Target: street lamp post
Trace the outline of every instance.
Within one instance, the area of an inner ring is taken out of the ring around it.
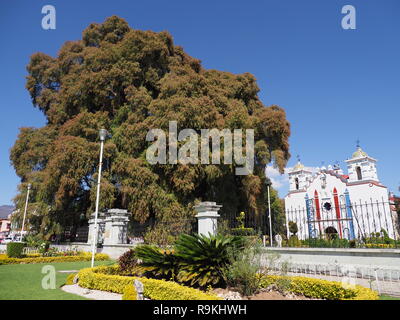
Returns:
[[[100,190],[100,186],[102,167],[103,150],[104,146],[104,142],[106,138],[108,132],[104,129],[100,129],[99,134],[100,140],[101,142],[100,151],[99,168],[97,186],[96,204],[95,211],[95,217],[93,235],[92,252],[91,267],[95,266],[94,265],[95,253],[97,245],[98,227],[98,214],[99,206]]]
[[[269,216],[270,241],[270,245],[272,248],[273,244],[272,225],[271,213],[270,196],[270,187],[272,183],[271,182],[269,178],[267,176],[265,183],[267,187],[268,206]]]
[[[32,186],[30,183],[28,184],[26,200],[25,205],[23,220],[22,225],[20,238],[20,242],[22,242],[22,238],[24,230],[25,221],[26,217],[28,203],[29,199],[29,194]]]

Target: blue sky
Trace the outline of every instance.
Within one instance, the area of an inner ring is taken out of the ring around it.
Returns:
[[[25,84],[26,66],[32,53],[40,51],[54,56],[65,41],[80,39],[82,30],[92,22],[103,22],[105,18],[114,14],[125,18],[132,28],[158,31],[167,30],[173,35],[175,44],[182,45],[189,54],[202,60],[204,67],[237,73],[250,72],[256,76],[260,90],[259,96],[265,105],[277,104],[285,108],[292,130],[290,141],[292,157],[288,166],[296,163],[296,155],[300,154],[302,162],[308,166],[321,166],[322,161],[327,165],[338,160],[344,169],[344,161],[354,152],[357,138],[365,151],[378,160],[379,179],[392,190],[397,191],[400,181],[399,159],[400,45],[400,0],[340,0],[208,1],[171,0],[167,1],[144,1],[124,0],[102,1],[15,0],[1,2],[0,7],[0,28],[2,47],[0,51],[1,74],[0,81],[1,94],[0,141],[0,204],[11,204],[19,180],[9,162],[9,150],[14,143],[20,127],[29,126],[41,127],[45,124],[45,117],[32,106]],[[341,28],[342,8],[346,3],[356,7],[357,30],[345,30]],[[42,8],[46,3],[56,7],[56,30],[45,30],[41,28]],[[279,191],[282,197],[287,189],[284,184]]]

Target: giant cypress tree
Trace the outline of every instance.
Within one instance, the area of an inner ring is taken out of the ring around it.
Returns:
[[[55,59],[43,53],[34,53],[30,60],[26,86],[30,93],[33,104],[43,112],[48,124],[41,128],[22,128],[16,142],[11,151],[11,160],[21,181],[20,192],[15,199],[17,207],[22,207],[26,183],[31,182],[34,186],[30,208],[30,222],[43,234],[59,233],[66,226],[76,223],[81,213],[93,213],[99,149],[98,130],[104,126],[113,136],[106,141],[100,207],[105,208],[117,207],[129,209],[136,221],[175,221],[193,214],[192,205],[197,200],[210,200],[223,204],[223,211],[236,212],[245,211],[257,215],[265,212],[265,189],[263,181],[263,166],[273,161],[282,172],[289,155],[288,148],[289,126],[284,110],[277,106],[265,107],[257,96],[259,90],[254,77],[248,73],[237,75],[230,73],[202,68],[200,61],[191,57],[179,46],[175,46],[170,33],[134,30],[121,18],[112,16],[102,24],[91,24],[83,33],[82,40],[65,42]],[[178,128],[216,128],[220,129],[255,128],[256,155],[254,175],[236,176],[233,165],[151,165],[146,162],[145,153],[149,143],[145,141],[146,132],[153,127],[168,130],[168,121],[178,121]]]

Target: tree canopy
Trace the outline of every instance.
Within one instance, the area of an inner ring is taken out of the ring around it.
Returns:
[[[106,140],[101,188],[100,208],[124,208],[129,210],[137,221],[168,221],[193,216],[193,204],[197,201],[215,201],[223,206],[222,211],[264,213],[266,208],[266,193],[264,183],[264,166],[272,161],[282,173],[290,155],[288,142],[290,127],[283,109],[278,106],[265,107],[257,96],[259,89],[254,76],[250,73],[238,74],[203,68],[200,61],[188,55],[183,48],[174,44],[172,37],[168,32],[141,31],[130,28],[125,20],[113,15],[101,24],[93,23],[83,31],[81,40],[65,42],[55,58],[43,53],[33,54],[27,67],[28,74],[26,84],[34,106],[40,109],[48,121],[43,128],[21,128],[18,138],[11,151],[10,159],[21,181],[20,192],[15,199],[16,206],[22,208],[27,183],[33,184],[30,208],[31,215],[30,222],[43,234],[58,233],[66,226],[74,224],[82,213],[89,215],[94,209],[99,151],[98,129],[105,128],[111,133],[111,138]],[[234,165],[181,165],[150,165],[144,156],[150,143],[145,138],[149,129],[160,128],[168,131],[168,121],[177,121],[179,130],[183,128],[255,129],[255,172],[246,176],[235,176]]]

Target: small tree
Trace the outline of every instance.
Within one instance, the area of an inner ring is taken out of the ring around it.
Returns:
[[[238,217],[236,217],[236,219],[238,223],[238,228],[244,229],[245,227],[245,214],[246,216],[245,212],[241,211]]]
[[[296,222],[290,221],[289,222],[289,231],[294,235],[296,235],[298,231],[298,227]]]

